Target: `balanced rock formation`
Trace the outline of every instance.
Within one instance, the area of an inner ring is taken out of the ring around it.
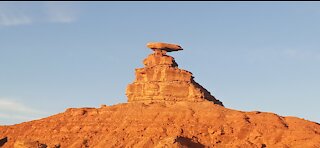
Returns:
[[[145,68],[136,69],[136,81],[128,86],[127,93],[129,99],[129,103],[123,103],[110,106],[103,105],[99,108],[69,108],[65,112],[41,119],[8,126],[4,126],[0,125],[0,148],[7,148],[107,148],[111,147],[140,148],[202,148],[206,147],[221,148],[320,148],[320,124],[315,122],[310,121],[295,117],[284,117],[276,114],[257,111],[247,112],[239,111],[223,107],[221,102],[217,100],[207,91],[194,81],[191,73],[177,68],[177,64],[172,57],[165,54],[168,51],[173,51],[173,47],[179,47],[166,44],[148,44],[155,52],[144,61]]]
[[[222,105],[222,103],[213,96],[204,88],[196,82],[193,79],[192,73],[188,71],[178,68],[178,64],[175,62],[174,58],[165,53],[174,51],[183,50],[179,45],[164,43],[148,43],[147,47],[151,48],[154,52],[147,57],[142,63],[146,66],[143,68],[139,68],[135,70],[136,77],[133,83],[128,85],[126,92],[128,98],[128,102],[139,101],[145,101],[149,102],[160,101],[186,101],[197,102],[207,100],[212,101],[216,104]]]

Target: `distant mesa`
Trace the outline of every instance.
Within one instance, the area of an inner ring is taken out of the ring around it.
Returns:
[[[162,101],[185,101],[198,102],[207,100],[219,105],[223,106],[223,104],[213,96],[204,88],[194,80],[191,72],[178,68],[178,64],[175,62],[174,58],[166,54],[167,51],[171,52],[174,51],[183,50],[180,45],[165,43],[157,42],[147,43],[147,46],[155,51],[151,54],[142,62],[146,66],[143,68],[139,68],[135,69],[135,73],[136,77],[133,83],[127,86],[126,94],[128,98],[128,102],[141,101],[147,102]]]

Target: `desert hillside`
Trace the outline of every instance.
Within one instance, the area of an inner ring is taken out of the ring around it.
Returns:
[[[243,112],[225,108],[208,101],[202,102],[191,102],[141,103],[137,102],[120,104],[112,106],[103,106],[100,108],[77,108],[68,109],[64,112],[44,119],[23,123],[11,126],[0,126],[0,138],[8,137],[6,142],[2,147],[9,148],[21,145],[21,147],[28,145],[32,147],[36,145],[44,144],[50,147],[125,147],[205,147],[309,147],[320,148],[320,125],[316,123],[294,117],[282,117],[272,113],[256,112]]]
[[[168,52],[183,50],[179,45],[163,43],[149,43],[147,46],[154,51],[143,62],[146,67],[135,69],[136,78],[133,83],[129,84],[126,90],[126,94],[128,98],[128,103],[119,104],[111,106],[102,105],[101,108],[71,108],[62,113],[42,119],[9,126],[0,126],[0,147],[9,148],[43,148],[47,147],[54,148],[74,148],[91,147],[95,148],[126,147],[146,148],[153,147],[160,148],[164,147],[168,148],[177,147],[191,147],[246,148],[320,148],[320,124],[294,117],[284,117],[271,113],[260,112],[256,111],[252,112],[243,112],[225,108],[222,102],[216,98],[207,90],[194,80],[192,73],[179,68],[173,57],[166,54]]]

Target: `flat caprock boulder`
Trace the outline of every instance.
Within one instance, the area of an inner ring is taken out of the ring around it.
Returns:
[[[149,42],[148,44],[147,42],[147,47],[153,50],[160,49],[160,50],[164,50],[168,52],[183,50],[182,47],[176,44],[172,44],[160,42]]]

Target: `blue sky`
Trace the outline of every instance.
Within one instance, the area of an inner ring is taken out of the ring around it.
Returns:
[[[180,68],[193,72],[196,81],[208,90],[217,98],[223,102],[226,107],[243,111],[257,111],[272,112],[284,116],[295,116],[320,123],[320,67],[320,2],[314,2],[0,2],[0,125],[18,123],[49,116],[62,112],[67,108],[76,107],[98,107],[102,104],[113,105],[126,102],[125,90],[127,85],[134,81],[134,68],[143,67],[142,61],[148,54],[152,53],[150,49],[146,48],[146,43],[152,41],[159,41],[180,44],[185,50],[168,54],[174,56]]]

